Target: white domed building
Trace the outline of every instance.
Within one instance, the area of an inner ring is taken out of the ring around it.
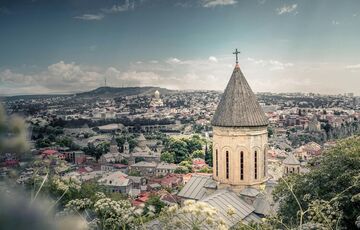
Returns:
[[[152,99],[150,103],[150,107],[161,107],[163,106],[163,102],[160,96],[160,93],[157,89],[154,93],[154,97]]]

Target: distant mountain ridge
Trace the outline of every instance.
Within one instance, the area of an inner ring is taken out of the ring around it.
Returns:
[[[71,96],[80,97],[84,97],[88,98],[93,97],[98,97],[111,98],[123,96],[144,95],[149,95],[153,94],[157,90],[162,94],[166,94],[178,92],[175,90],[170,90],[165,88],[148,86],[146,87],[100,87],[93,90],[78,93],[60,94],[43,94],[25,95],[3,96],[6,100],[18,100],[22,99],[26,100],[46,98]]]
[[[143,95],[148,95],[153,94],[157,90],[162,94],[166,94],[174,92],[173,90],[169,90],[165,88],[155,87],[147,86],[149,87],[100,87],[96,89],[90,91],[74,94],[78,97],[91,97],[95,96],[100,97],[115,97],[124,96]]]

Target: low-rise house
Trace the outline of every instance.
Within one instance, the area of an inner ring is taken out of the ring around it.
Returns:
[[[41,152],[41,153],[43,157],[53,156],[54,155],[58,153],[59,152],[53,149],[47,149]]]
[[[15,159],[7,159],[3,164],[4,167],[18,167],[19,165],[19,161]]]
[[[132,201],[132,205],[137,206],[143,205],[149,198],[150,197],[150,193],[146,192],[139,194],[139,196],[135,199]]]
[[[142,190],[140,191],[146,190],[147,180],[146,178],[138,176],[128,176],[128,178],[132,180],[133,184],[133,189],[137,189]]]
[[[130,170],[133,171],[139,172],[141,175],[146,176],[154,176],[156,171],[157,163],[155,162],[150,162],[140,161],[130,166]]]
[[[158,183],[152,183],[150,184],[149,184],[148,188],[149,186],[150,190],[154,191],[155,190],[160,190],[162,186]]]
[[[132,180],[128,178],[128,176],[120,171],[115,172],[107,173],[106,174],[102,176],[102,178],[98,180],[98,184],[104,185],[109,192],[113,192],[127,194],[131,191],[133,184]]]
[[[318,144],[314,142],[310,142],[308,143],[304,146],[304,150],[309,154],[314,156],[319,155],[320,155],[321,151],[322,150],[321,145]]]
[[[104,154],[99,158],[99,162],[102,164],[104,164],[120,162],[122,158],[120,153],[118,152],[113,153],[109,152],[109,153]]]
[[[101,170],[104,171],[109,172],[116,171],[120,171],[126,174],[127,174],[128,170],[128,165],[120,164],[102,164],[101,166]]]
[[[199,170],[205,167],[209,167],[208,166],[205,161],[205,160],[200,158],[196,158],[192,160],[193,169],[195,170]]]
[[[179,167],[175,164],[172,164],[164,162],[162,162],[158,164],[156,168],[156,176],[165,176],[165,175],[174,173],[174,171]]]
[[[92,180],[95,180],[101,177],[105,174],[105,172],[100,170],[95,170],[97,171],[93,171],[88,173],[84,173],[79,176],[79,180],[80,182],[84,182]]]
[[[320,155],[322,150],[322,146],[314,142],[310,142],[298,148],[294,151],[294,155],[298,158],[303,161],[306,161],[310,159],[314,156]]]
[[[181,174],[169,174],[161,178],[157,178],[150,180],[153,182],[161,184],[162,188],[163,187],[173,188],[178,186],[183,183],[183,178]]]
[[[69,162],[77,164],[82,164],[86,162],[86,156],[84,152],[82,151],[69,151],[64,153],[65,157],[65,161],[66,160]]]

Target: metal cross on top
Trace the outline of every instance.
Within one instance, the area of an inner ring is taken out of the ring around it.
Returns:
[[[236,55],[236,64],[238,64],[238,54],[241,52],[236,49],[235,52],[232,53]]]

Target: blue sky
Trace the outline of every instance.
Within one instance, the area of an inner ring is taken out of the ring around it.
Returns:
[[[177,89],[212,89],[221,90],[225,87],[234,65],[233,49],[237,48],[241,51],[240,58],[240,65],[254,91],[339,93],[350,92],[360,95],[360,29],[360,1],[314,0],[184,0],[33,0],[27,1],[1,0],[0,5],[0,94],[23,94],[73,92],[92,89],[102,85],[105,77],[111,86],[138,86],[151,85]]]

